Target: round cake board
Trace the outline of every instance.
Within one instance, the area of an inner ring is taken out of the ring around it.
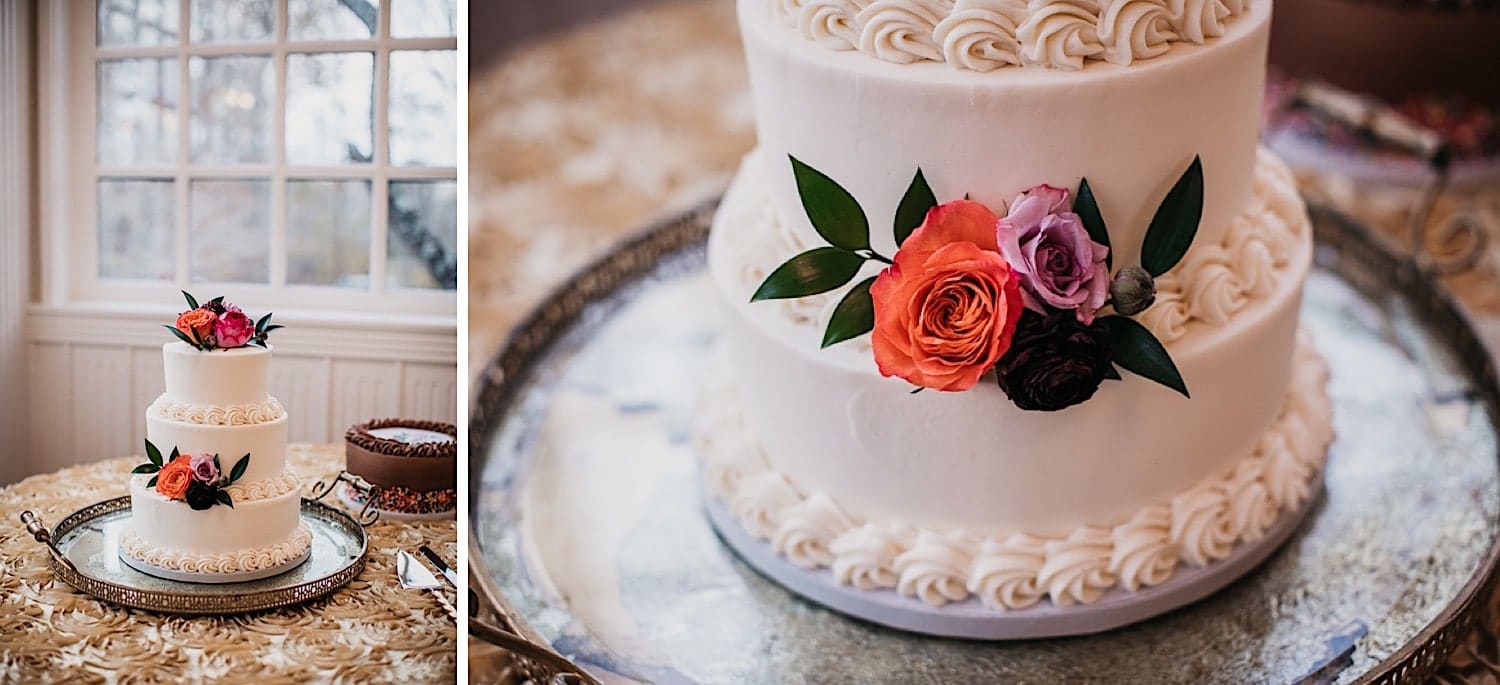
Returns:
[[[897,629],[934,636],[982,640],[1016,640],[1093,634],[1137,623],[1203,599],[1251,571],[1281,546],[1296,530],[1322,493],[1322,478],[1300,509],[1284,515],[1257,541],[1236,546],[1230,556],[1202,568],[1183,564],[1165,583],[1133,592],[1115,586],[1094,603],[1060,607],[1046,599],[1026,609],[999,611],[984,606],[976,597],[938,607],[888,589],[865,591],[838,583],[829,569],[803,569],[776,553],[769,543],[749,535],[723,504],[706,494],[703,498],[707,514],[718,536],[750,567],[796,594],[849,616]]]
[[[372,510],[378,512],[380,520],[386,520],[402,522],[413,522],[447,520],[456,520],[456,507],[445,511],[420,513],[405,512],[385,509],[375,505]],[[342,503],[353,511],[357,512],[364,506],[364,502],[356,498],[352,486],[345,484],[337,489],[337,496]]]
[[[120,549],[118,555],[121,561],[131,568],[146,574],[165,579],[193,583],[223,584],[253,581],[286,573],[306,562],[311,557],[311,546],[309,549],[295,559],[285,564],[271,568],[235,573],[205,573],[189,572],[159,567],[135,558]]]

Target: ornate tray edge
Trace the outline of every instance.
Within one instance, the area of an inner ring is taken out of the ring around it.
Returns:
[[[649,226],[577,272],[578,276],[557,286],[513,328],[501,349],[481,371],[471,407],[469,426],[470,483],[480,483],[495,429],[525,382],[525,373],[576,321],[589,303],[607,297],[656,266],[661,257],[678,251],[705,239],[720,198],[716,196],[685,212]],[[1494,360],[1455,298],[1412,259],[1398,255],[1384,240],[1350,217],[1330,207],[1309,203],[1319,266],[1336,270],[1358,289],[1368,294],[1373,285],[1335,266],[1338,259],[1354,259],[1377,273],[1386,274],[1391,286],[1405,293],[1421,309],[1420,316],[1441,329],[1475,383],[1474,393],[1484,402],[1491,421],[1500,426],[1500,386]],[[1424,683],[1446,660],[1474,628],[1485,597],[1495,590],[1500,556],[1500,538],[1496,538],[1485,553],[1483,563],[1465,583],[1456,597],[1414,638],[1353,682],[1363,684]],[[516,627],[536,641],[541,637],[522,623]],[[477,497],[468,498],[471,522],[476,515]],[[1329,261],[1327,247],[1333,247],[1335,259]],[[482,560],[475,558],[469,562],[482,569]],[[478,537],[471,524],[470,534],[477,545]]]
[[[241,596],[206,595],[181,595],[168,592],[132,588],[84,575],[55,555],[49,555],[49,564],[55,576],[79,591],[103,601],[127,607],[160,613],[190,615],[215,615],[249,613],[294,606],[318,599],[349,583],[363,571],[369,552],[368,538],[362,527],[346,513],[326,504],[303,498],[300,510],[335,522],[358,540],[361,549],[356,559],[330,575],[287,588],[259,592]],[[53,540],[57,540],[87,522],[99,517],[129,508],[131,498],[127,495],[97,502],[77,510],[60,521],[51,531]]]

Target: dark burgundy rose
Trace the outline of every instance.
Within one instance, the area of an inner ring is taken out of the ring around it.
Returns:
[[[1107,329],[1101,320],[1084,326],[1073,311],[1053,310],[1044,315],[1028,310],[1021,318],[1011,346],[995,367],[1000,387],[1017,406],[1026,410],[1055,411],[1087,401],[1100,385],[1111,367]]]
[[[189,487],[184,499],[193,510],[207,510],[216,503],[216,495],[217,489],[194,480]]]

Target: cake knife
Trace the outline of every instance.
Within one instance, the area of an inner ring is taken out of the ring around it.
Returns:
[[[457,611],[441,590],[441,585],[436,576],[415,557],[404,550],[399,550],[397,554],[397,571],[399,580],[403,588],[412,589],[427,590],[438,603],[445,614],[453,621],[457,622]]]
[[[442,574],[452,587],[457,588],[458,586],[456,574],[448,564],[433,550],[428,546],[424,544],[419,547],[419,552],[429,560]]]

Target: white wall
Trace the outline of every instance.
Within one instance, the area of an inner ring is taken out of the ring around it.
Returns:
[[[32,62],[31,57],[31,5],[23,2],[0,2],[0,435],[12,447],[0,455],[0,484],[15,479],[25,472],[20,447],[27,444],[28,408],[25,396],[26,378],[24,324],[30,286],[30,257],[32,148],[31,103]]]
[[[47,472],[73,464],[142,453],[146,408],[163,390],[161,344],[171,341],[170,334],[159,326],[169,317],[151,313],[65,310],[33,307],[29,316],[26,355],[31,416],[30,451],[21,458],[26,473]],[[433,324],[393,330],[388,324],[323,322],[281,318],[276,319],[289,327],[272,333],[271,393],[283,403],[290,417],[291,441],[338,442],[349,425],[372,418],[393,416],[456,421],[456,342],[451,325]]]

